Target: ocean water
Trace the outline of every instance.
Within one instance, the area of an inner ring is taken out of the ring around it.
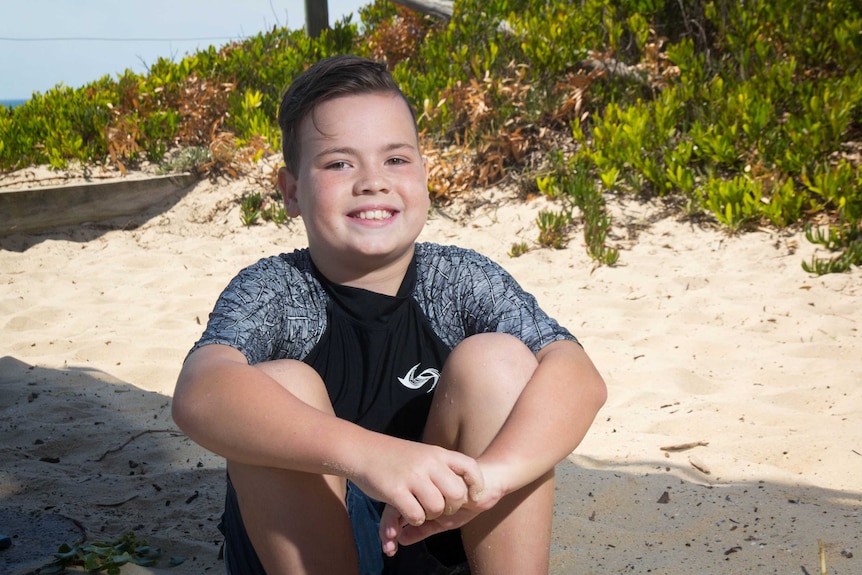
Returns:
[[[4,106],[8,108],[13,108],[22,105],[28,100],[24,99],[0,99],[0,105]]]

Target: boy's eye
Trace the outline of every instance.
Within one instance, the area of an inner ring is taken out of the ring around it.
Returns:
[[[348,163],[345,161],[336,161],[328,164],[326,165],[327,169],[333,169],[337,170],[344,169],[348,167]]]
[[[390,158],[386,163],[398,165],[407,163],[407,160],[403,158],[399,157],[394,157],[396,158]]]

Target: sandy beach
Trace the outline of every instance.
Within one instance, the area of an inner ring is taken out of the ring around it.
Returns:
[[[536,247],[536,213],[550,204],[540,198],[525,203],[500,190],[488,190],[434,211],[420,240],[472,247],[501,263],[546,309],[578,336],[609,384],[609,400],[583,444],[558,467],[558,491],[551,562],[553,574],[821,573],[821,547],[828,574],[862,574],[862,269],[816,278],[799,265],[816,251],[800,231],[759,231],[733,236],[709,226],[680,221],[657,203],[613,200],[614,242],[623,249],[617,267],[596,267],[585,252],[578,229],[564,250]],[[170,419],[171,394],[183,358],[199,336],[217,295],[237,271],[263,257],[305,246],[302,224],[242,226],[237,201],[252,184],[245,180],[198,183],[183,195],[138,216],[0,239],[0,533],[12,536],[12,547],[0,552],[0,574],[20,575],[46,563],[62,542],[111,540],[130,530],[163,552],[156,568],[126,567],[122,573],[185,574],[220,573],[218,521],[224,492],[224,462],[186,439]],[[516,259],[508,255],[512,243],[524,241],[534,248]]]

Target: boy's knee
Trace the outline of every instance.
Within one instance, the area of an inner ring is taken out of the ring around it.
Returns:
[[[254,366],[274,380],[296,397],[305,403],[324,411],[331,411],[331,402],[325,384],[316,371],[308,365],[300,361],[291,359],[283,359],[259,363]]]
[[[507,334],[495,333],[485,333],[472,336],[461,342],[451,353],[442,374],[441,383],[450,394],[455,393],[462,397],[473,397],[486,404],[493,401],[495,397],[512,402],[521,392],[538,365],[535,356],[528,347],[516,338]]]
[[[452,352],[447,362],[447,369],[470,372],[474,372],[478,375],[485,374],[508,379],[514,379],[526,382],[536,368],[538,364],[534,354],[523,342],[511,335],[502,333],[482,333],[467,338],[458,345]]]
[[[472,336],[464,340],[451,352],[441,375],[425,434],[425,441],[461,451],[472,456],[480,455],[504,423],[538,365],[536,358],[527,346],[513,336],[496,333],[485,333]]]

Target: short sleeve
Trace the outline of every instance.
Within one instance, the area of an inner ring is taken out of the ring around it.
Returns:
[[[534,296],[523,290],[516,280],[497,263],[474,251],[456,247],[431,244],[418,244],[417,274],[420,279],[417,285],[417,299],[422,299],[429,318],[438,330],[438,335],[452,348],[466,337],[479,333],[492,332],[508,333],[519,339],[535,353],[548,344],[560,340],[578,341],[576,337],[542,310]]]
[[[318,341],[326,326],[326,296],[319,284],[314,278],[303,251],[264,259],[243,270],[232,280],[219,297],[209,318],[205,331],[191,351],[208,344],[226,344],[242,352],[251,365],[277,359],[303,359]]]

